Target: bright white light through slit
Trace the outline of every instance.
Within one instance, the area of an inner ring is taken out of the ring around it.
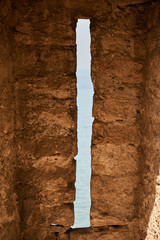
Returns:
[[[78,140],[78,155],[74,158],[76,158],[76,184],[75,182],[76,190],[76,198],[74,204],[74,210],[75,220],[73,228],[90,227],[90,207],[91,203],[90,194],[90,189],[91,167],[91,146],[92,124],[93,120],[92,115],[93,88],[90,72],[91,66],[90,41],[90,20],[85,20],[79,19],[77,25],[76,33],[77,51],[77,96],[78,118],[77,128]]]

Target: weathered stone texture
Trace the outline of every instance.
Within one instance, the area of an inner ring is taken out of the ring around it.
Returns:
[[[31,2],[25,1],[21,3],[18,1],[14,1],[15,12],[14,13],[14,31],[13,50],[15,81],[16,105],[16,129],[17,151],[17,175],[18,175],[16,187],[20,205],[21,231],[21,236],[25,239],[47,239],[53,237],[55,232],[60,231],[58,227],[49,226],[51,223],[63,225],[65,230],[74,224],[73,208],[74,194],[75,170],[74,157],[76,153],[76,85],[75,72],[76,68],[75,43],[75,23],[64,9],[58,9],[53,6],[40,2]]]
[[[11,7],[9,1],[0,1],[0,240],[17,240],[19,233],[19,219],[17,209],[17,197],[14,189],[15,177],[15,157],[16,155],[14,147],[15,147],[14,134],[14,101],[13,86],[14,78],[12,69],[11,48],[11,35],[10,31],[11,13]]]
[[[148,233],[146,239],[149,240],[155,239],[159,239],[160,235],[159,220],[160,222],[159,213],[159,182],[159,172],[160,164],[159,166],[160,146],[160,137],[159,133],[160,119],[160,113],[159,109],[160,103],[160,87],[160,46],[160,21],[159,23],[160,15],[160,5],[157,1],[148,11],[148,30],[146,43],[147,51],[146,61],[145,82],[145,87],[143,107],[144,111],[143,112],[144,118],[142,131],[143,141],[142,150],[143,148],[143,154],[144,167],[142,180],[143,190],[143,197],[142,206],[140,210],[140,225],[141,229],[146,228],[149,221],[149,226]]]
[[[95,87],[95,91],[93,107],[93,114],[94,118],[92,144],[92,177],[91,196],[92,200],[91,219],[92,226],[105,226],[109,225],[128,226],[128,233],[133,232],[133,239],[138,238],[138,229],[137,225],[138,215],[138,199],[140,182],[139,159],[140,159],[139,152],[140,139],[139,128],[140,102],[142,97],[143,77],[143,63],[145,51],[142,39],[145,27],[143,22],[144,12],[143,6],[135,8],[131,7],[114,12],[107,16],[103,16],[93,21],[91,27],[92,39],[92,79]],[[121,234],[118,235],[116,239],[121,239]],[[112,238],[115,238],[113,234]]]
[[[159,239],[160,235],[159,224],[159,188],[156,184],[159,167],[159,110],[160,28],[159,24],[160,14],[160,1],[136,0],[129,1],[125,0],[64,1],[38,0],[11,1],[0,1],[0,145],[0,164],[1,172],[0,176],[1,186],[0,194],[1,198],[0,239],[5,240],[90,240],[122,240]],[[91,192],[92,201],[91,214],[91,228],[85,229],[69,229],[74,222],[73,203],[74,199],[75,165],[74,157],[77,153],[77,134],[76,79],[75,75],[76,67],[76,38],[75,31],[77,18],[90,18],[91,24],[92,79],[95,92],[94,96],[93,111],[94,120],[92,142],[92,169]],[[149,226],[147,238],[146,237],[148,222]],[[54,226],[50,224],[59,224]]]
[[[133,233],[129,233],[127,228],[125,227],[116,227],[118,226],[112,227],[114,226],[110,226],[108,227],[90,228],[86,230],[87,229],[79,229],[71,231],[69,235],[70,235],[70,240],[75,240],[73,239],[82,240],[91,240],[89,239],[98,240],[107,240],[120,239],[124,240],[128,239],[132,240],[133,238],[134,240]]]

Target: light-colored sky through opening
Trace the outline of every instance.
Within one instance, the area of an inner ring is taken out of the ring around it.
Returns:
[[[90,69],[90,62],[91,58],[90,53],[90,31],[89,26],[90,24],[90,20],[85,20],[81,19],[78,21],[77,28],[77,34],[78,32],[77,41],[77,46],[78,44],[77,53],[77,65],[79,70],[83,70]]]

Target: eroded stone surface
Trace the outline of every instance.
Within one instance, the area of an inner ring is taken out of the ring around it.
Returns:
[[[18,177],[16,187],[19,199],[19,204],[24,207],[20,208],[21,227],[21,234],[24,239],[44,239],[53,237],[55,232],[63,232],[74,223],[73,209],[75,173],[75,168],[74,157],[76,154],[76,106],[75,51],[75,24],[68,12],[63,9],[60,14],[58,9],[46,3],[40,2],[25,2],[22,4],[15,0],[14,25],[15,30],[13,43],[14,47],[13,53],[14,61],[16,101],[16,136],[18,149],[17,150],[17,171]],[[54,226],[50,226],[50,224],[59,224],[63,227]]]
[[[134,233],[132,238],[136,239],[138,235],[138,208],[138,203],[137,199],[139,192],[140,181],[139,162],[139,148],[140,142],[139,127],[139,115],[141,110],[140,101],[142,93],[143,81],[143,64],[142,60],[145,56],[143,55],[145,51],[139,52],[136,48],[137,37],[144,33],[143,25],[138,28],[137,21],[142,22],[144,15],[144,9],[128,7],[122,11],[112,12],[109,16],[104,16],[94,21],[91,28],[92,32],[92,78],[95,88],[95,93],[93,107],[93,115],[95,119],[93,126],[92,149],[92,181],[91,190],[92,198],[91,221],[92,226],[102,226],[107,225],[128,226],[128,233]],[[107,238],[123,239],[118,229],[116,235]],[[131,239],[126,235],[125,239]]]
[[[12,64],[11,53],[11,35],[10,31],[11,15],[11,5],[9,1],[0,1],[0,187],[0,239],[5,240],[17,240],[19,236],[19,218],[17,208],[17,196],[15,190],[14,191],[15,175],[16,153],[14,147],[15,147],[14,130],[14,101],[13,84],[14,80]]]
[[[122,240],[159,239],[160,235],[159,224],[159,186],[156,193],[156,183],[159,167],[159,75],[159,64],[160,56],[159,52],[160,28],[159,24],[160,14],[160,1],[136,0],[123,0],[107,1],[103,0],[85,1],[64,0],[60,1],[41,0],[35,1],[1,0],[0,5],[0,135],[1,201],[0,239],[5,240],[86,240],[90,239],[101,240]],[[77,18],[90,18],[91,25],[92,79],[95,93],[93,107],[93,114],[94,118],[92,142],[92,177],[91,186],[92,196],[91,223],[92,227],[88,229],[69,229],[74,221],[73,204],[75,193],[74,187],[75,177],[75,162],[74,158],[77,153],[77,142],[76,129],[77,125],[76,100],[76,56],[75,31]]]

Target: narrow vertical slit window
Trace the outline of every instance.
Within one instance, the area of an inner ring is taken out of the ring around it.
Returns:
[[[77,23],[76,35],[77,51],[77,98],[78,118],[77,123],[78,145],[78,153],[76,157],[76,184],[75,182],[76,190],[76,196],[74,204],[74,211],[75,219],[73,228],[81,228],[90,226],[90,207],[91,203],[90,192],[91,165],[91,147],[92,125],[93,120],[92,115],[93,87],[91,79],[91,67],[90,38],[90,20],[79,19]]]

